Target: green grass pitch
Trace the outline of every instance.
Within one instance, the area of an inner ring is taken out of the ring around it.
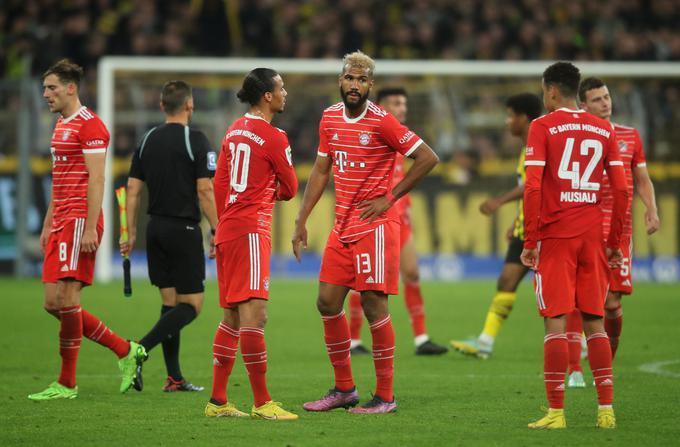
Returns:
[[[414,357],[408,318],[401,297],[392,298],[392,311],[397,338],[395,393],[400,409],[394,414],[375,416],[350,415],[340,410],[323,414],[304,413],[302,402],[317,398],[332,386],[332,374],[322,338],[322,325],[315,308],[316,282],[273,280],[266,338],[269,357],[268,377],[271,395],[301,417],[296,423],[205,418],[203,412],[211,384],[211,343],[221,313],[216,303],[216,284],[208,284],[204,311],[182,334],[182,361],[184,376],[207,389],[200,393],[161,393],[165,373],[160,346],[153,352],[145,367],[145,391],[118,394],[119,378],[114,354],[84,339],[78,366],[79,397],[71,401],[32,403],[25,396],[41,390],[58,376],[58,323],[42,310],[42,287],[38,281],[0,280],[4,306],[0,316],[1,346],[0,379],[0,445],[67,445],[164,446],[173,445],[268,446],[361,445],[380,446],[523,445],[668,445],[678,442],[680,405],[680,288],[676,285],[637,284],[635,295],[625,301],[625,324],[619,355],[615,363],[615,404],[619,427],[612,432],[595,429],[596,399],[588,372],[586,390],[566,390],[567,429],[560,432],[532,432],[525,425],[543,414],[540,407],[546,404],[542,378],[542,320],[537,316],[530,283],[526,282],[520,287],[517,304],[497,342],[493,359],[480,361],[451,352],[440,358]],[[440,343],[478,333],[495,286],[489,282],[424,283],[429,334]],[[160,302],[157,291],[145,282],[135,282],[133,299],[124,299],[121,284],[95,285],[83,293],[83,305],[124,337],[140,338],[159,316]],[[230,400],[246,411],[251,406],[251,393],[242,362],[239,356],[228,389]],[[371,358],[358,357],[352,363],[362,401],[369,399],[375,383]],[[370,336],[364,324],[364,340],[370,343]]]

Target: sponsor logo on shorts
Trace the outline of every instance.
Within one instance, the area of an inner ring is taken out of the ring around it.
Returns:
[[[60,271],[63,272],[67,272],[69,269],[67,265],[65,264],[61,267]]]
[[[269,278],[265,278],[263,282],[263,287],[265,291],[268,291],[269,289],[269,285],[270,283]]]
[[[365,284],[374,284],[375,282],[372,276],[369,276],[365,282],[367,283]]]
[[[621,285],[629,287],[632,285],[630,281],[630,280],[627,279],[621,283],[623,284]]]
[[[195,230],[195,227],[191,226],[188,226],[187,224],[186,229],[189,230],[193,230],[191,231]]]

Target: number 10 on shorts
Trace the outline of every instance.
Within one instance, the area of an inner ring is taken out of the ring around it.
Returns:
[[[371,273],[371,261],[369,253],[356,254],[356,263],[357,273],[360,274],[364,273],[367,274]]]

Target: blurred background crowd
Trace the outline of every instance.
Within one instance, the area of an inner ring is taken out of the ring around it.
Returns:
[[[34,67],[44,67],[58,54],[76,59],[89,68],[104,54],[135,55],[173,55],[289,57],[306,58],[336,58],[359,47],[378,58],[414,58],[496,60],[574,59],[579,60],[680,60],[680,3],[676,0],[574,0],[567,2],[556,0],[396,0],[390,1],[364,0],[4,0],[0,16],[0,73],[11,76],[21,71],[19,61],[24,54],[34,54]]]
[[[67,56],[85,67],[87,77],[82,88],[83,102],[96,109],[96,68],[103,55],[323,58],[339,59],[345,53],[359,48],[376,58],[465,60],[503,60],[680,61],[680,0],[573,0],[568,2],[555,0],[389,0],[1,0],[0,21],[0,80],[0,124],[11,128],[17,116],[16,86],[10,81],[38,75],[57,59]],[[474,169],[462,178],[469,178],[480,163],[497,158],[512,160],[517,154],[517,142],[503,132],[504,99],[521,89],[541,93],[535,80],[501,79],[489,85],[474,79],[402,79],[412,93],[414,109],[410,124],[436,145],[443,158]],[[652,72],[647,80],[612,79],[617,120],[640,128],[651,159],[680,159],[679,151],[672,151],[673,141],[680,141],[680,83],[676,80],[654,79]],[[138,77],[120,81],[116,88],[117,114],[115,154],[128,156],[144,132],[162,118],[157,109],[158,90],[164,79],[154,78],[144,81]],[[290,110],[278,122],[289,132],[302,160],[314,158],[317,120],[324,107],[338,99],[332,78],[290,80]],[[209,88],[196,78],[197,111],[195,125],[203,128],[217,145],[232,109],[239,109],[232,95],[240,79]],[[0,155],[15,152],[16,138],[9,132],[0,137]],[[45,130],[38,146],[46,150],[52,117],[44,116]]]

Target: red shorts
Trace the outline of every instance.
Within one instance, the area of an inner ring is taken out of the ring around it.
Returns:
[[[623,261],[621,266],[610,270],[610,291],[627,295],[631,294],[633,290],[632,281],[632,236],[624,236],[621,241],[621,245],[620,245],[623,255]]]
[[[85,286],[93,284],[96,252],[85,253],[80,251],[80,246],[85,224],[85,218],[74,218],[67,221],[62,229],[52,232],[49,237],[45,250],[42,278],[43,283],[53,283],[63,279],[71,278],[81,282]],[[103,232],[103,226],[98,225],[97,230],[100,243]]]
[[[412,229],[410,217],[410,214],[408,210],[404,210],[400,216],[400,249],[403,249],[404,245],[411,239],[412,235]]]
[[[235,239],[220,243],[216,248],[216,267],[218,280],[220,307],[225,308],[235,308],[240,303],[252,298],[268,299],[269,295],[271,239],[258,233],[249,233]]]
[[[398,295],[399,267],[400,252],[399,247],[400,230],[398,223],[389,221],[379,226],[358,241],[351,243],[344,243],[340,242],[335,231],[331,231],[324,252],[321,267],[319,280],[326,283],[344,286],[357,291],[379,291],[389,295]]]
[[[605,300],[609,283],[609,267],[606,259],[604,242],[601,237],[601,231],[591,230],[579,237],[560,239],[554,238],[540,241],[538,265],[534,277],[534,281],[537,303],[540,315],[547,317],[554,317],[568,313],[576,308],[585,313],[603,316]]]

